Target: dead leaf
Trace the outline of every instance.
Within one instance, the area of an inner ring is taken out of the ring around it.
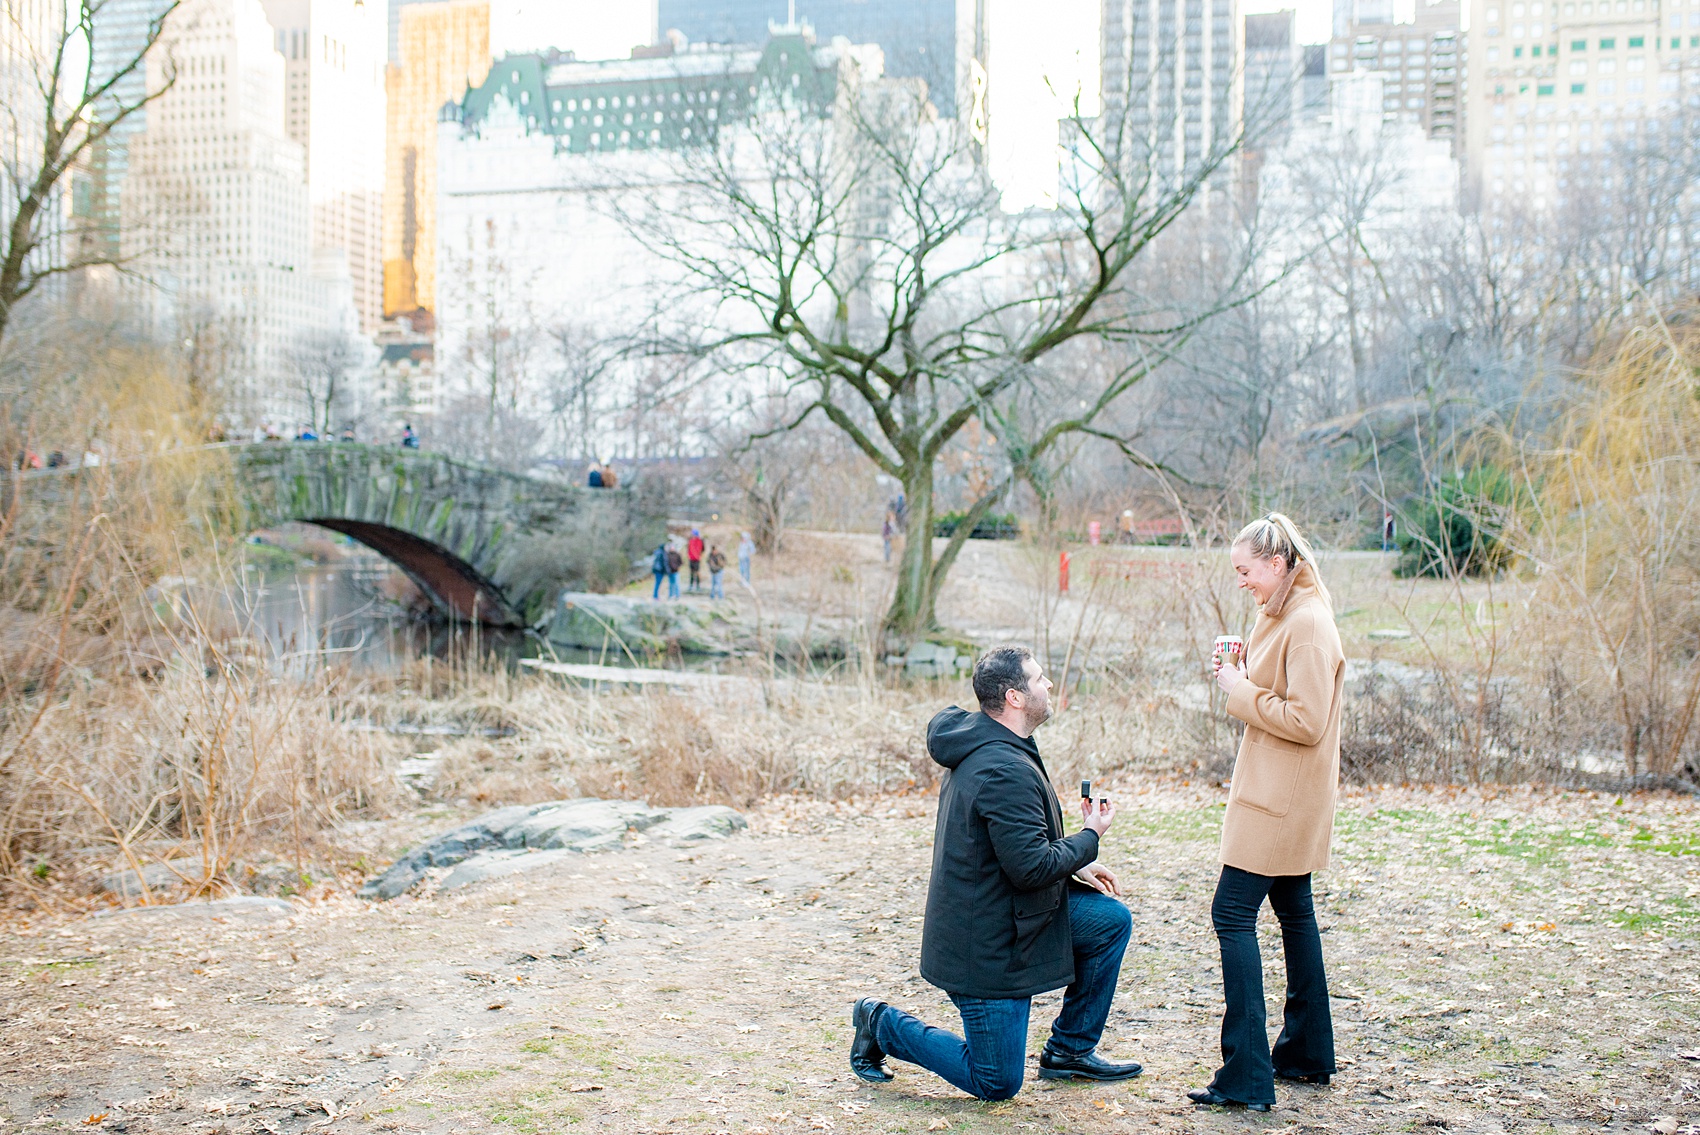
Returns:
[[[737,1031],[740,1033],[754,1033],[760,1031],[760,1026],[754,1024],[738,1026]]]
[[[506,1002],[502,1002],[498,1001],[487,1004],[487,1009],[492,1011],[502,1009],[506,1006]]]
[[[1649,1130],[1659,1135],[1675,1135],[1679,1128],[1678,1121],[1670,1117],[1656,1117],[1651,1123],[1647,1125]]]
[[[1700,1047],[1686,1051],[1678,1051],[1674,1054],[1679,1058],[1687,1060],[1693,1060],[1700,1061]]]
[[[945,1119],[941,1118],[933,1121],[929,1124],[927,1130],[932,1131],[940,1131],[947,1130],[951,1124]]]
[[[578,1093],[597,1092],[605,1090],[604,1085],[599,1083],[585,1082],[569,1085],[568,1091],[571,1093]]]

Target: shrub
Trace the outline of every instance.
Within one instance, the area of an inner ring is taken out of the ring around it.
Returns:
[[[1020,536],[1019,518],[1013,513],[988,514],[980,519],[970,534],[971,539],[1016,539]],[[936,517],[934,527],[934,535],[938,537],[950,537],[954,534],[966,518],[966,513],[960,510],[954,510]]]
[[[1400,559],[1394,573],[1403,578],[1422,576],[1442,578],[1457,575],[1480,575],[1501,569],[1511,560],[1511,551],[1502,538],[1507,516],[1515,506],[1517,494],[1509,476],[1496,466],[1484,465],[1443,479],[1428,496],[1417,503],[1398,538]]]

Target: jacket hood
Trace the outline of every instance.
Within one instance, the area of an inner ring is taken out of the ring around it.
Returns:
[[[974,752],[986,745],[999,743],[1013,746],[1033,757],[1038,758],[1038,747],[1032,738],[1021,738],[1006,727],[983,713],[966,711],[958,707],[950,707],[937,714],[928,725],[927,744],[929,754],[935,762],[948,769],[955,769]]]

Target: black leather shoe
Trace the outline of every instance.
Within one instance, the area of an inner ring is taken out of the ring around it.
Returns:
[[[1254,1112],[1269,1112],[1272,1105],[1265,1103],[1248,1104],[1222,1096],[1210,1088],[1188,1091],[1188,1098],[1196,1104],[1208,1106],[1241,1107]]]
[[[852,1011],[854,1034],[850,1055],[850,1067],[861,1080],[872,1082],[885,1082],[893,1079],[893,1075],[884,1065],[886,1055],[876,1039],[874,1029],[878,1014],[886,1008],[886,1003],[865,996],[854,1003]]]
[[[1308,1084],[1324,1087],[1329,1086],[1331,1079],[1331,1073],[1323,1073],[1303,1074],[1277,1071],[1275,1074],[1276,1078],[1292,1082]]]
[[[1098,1057],[1095,1052],[1075,1057],[1065,1057],[1054,1054],[1048,1047],[1041,1054],[1039,1060],[1039,1077],[1045,1079],[1071,1079],[1076,1078],[1098,1081],[1116,1081],[1129,1079],[1139,1076],[1143,1070],[1142,1065],[1135,1063],[1114,1063]]]

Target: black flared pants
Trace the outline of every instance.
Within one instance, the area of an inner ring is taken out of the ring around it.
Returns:
[[[1269,877],[1224,865],[1212,905],[1212,920],[1220,945],[1226,1006],[1221,1033],[1223,1064],[1209,1086],[1221,1096],[1244,1103],[1274,1103],[1274,1071],[1293,1077],[1336,1072],[1328,989],[1312,896],[1310,875]],[[1256,932],[1257,918],[1266,897],[1281,925],[1287,977],[1283,1027],[1272,1052],[1269,1046],[1261,959]]]

